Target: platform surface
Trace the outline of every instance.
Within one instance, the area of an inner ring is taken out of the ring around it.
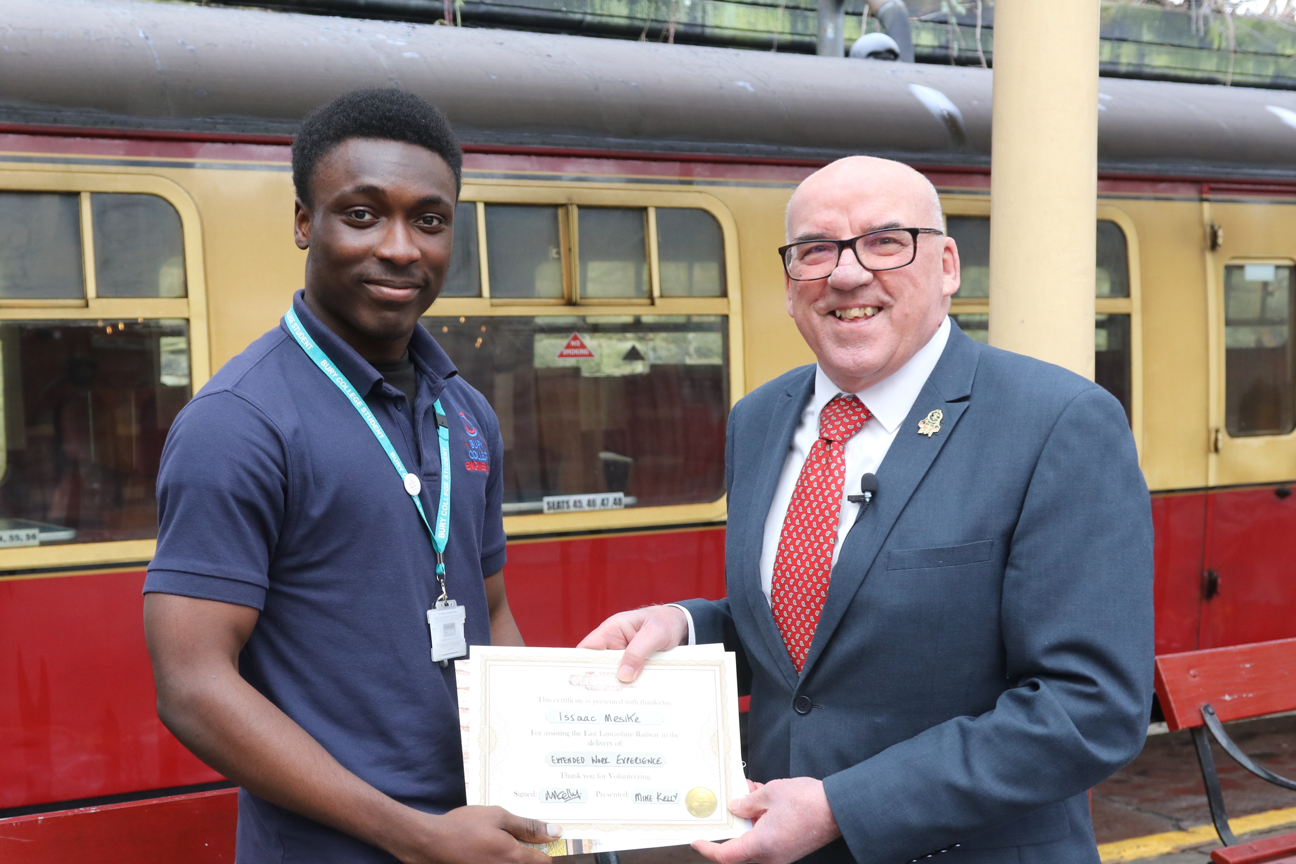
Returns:
[[[1213,830],[1190,735],[1185,731],[1150,736],[1142,753],[1128,766],[1093,790],[1092,807],[1096,835],[1104,862],[1140,861],[1155,864],[1208,864],[1211,852],[1220,845]],[[23,817],[20,825],[10,825],[8,855],[38,839],[47,831],[60,842],[40,845],[47,853],[58,846],[56,858],[18,858],[31,861],[68,860],[62,853],[76,850],[82,859],[105,863],[138,861],[142,849],[153,851],[158,828],[210,799],[220,799],[221,808],[202,807],[187,818],[204,829],[176,839],[177,847],[168,849],[168,860],[231,861],[234,831],[231,793],[207,793],[172,800],[160,808],[120,805],[40,818]],[[1233,829],[1244,842],[1296,831],[1296,793],[1273,786],[1247,773],[1216,747],[1215,756]],[[1230,733],[1244,751],[1276,773],[1296,780],[1296,715],[1229,724]],[[706,860],[686,846],[621,853],[622,864],[699,864]],[[91,829],[101,819],[112,819],[115,831],[108,849],[85,843],[80,831]],[[66,818],[86,828],[68,832],[54,825]],[[571,864],[595,864],[593,855],[564,859]]]
[[[1150,736],[1142,753],[1127,767],[1094,789],[1092,803],[1096,837],[1105,862],[1138,861],[1153,864],[1209,864],[1211,851],[1221,846],[1210,823],[1210,816],[1190,734],[1184,731]],[[1240,836],[1244,842],[1296,831],[1296,792],[1281,789],[1248,774],[1215,746],[1215,757],[1234,830],[1263,826]],[[1296,779],[1296,715],[1229,724],[1230,734],[1249,755],[1275,772]],[[687,847],[621,853],[622,864],[699,864],[706,860]],[[594,864],[594,856],[575,856],[567,860],[575,864]]]

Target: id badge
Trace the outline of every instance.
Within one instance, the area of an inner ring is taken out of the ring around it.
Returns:
[[[434,662],[441,662],[467,655],[465,632],[466,611],[464,607],[459,607],[454,599],[436,602],[435,607],[427,611],[427,619],[431,636],[431,657]]]

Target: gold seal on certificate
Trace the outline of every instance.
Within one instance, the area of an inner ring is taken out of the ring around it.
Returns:
[[[718,804],[714,791],[703,787],[695,787],[685,797],[685,805],[690,814],[698,818],[705,818],[713,814]]]
[[[717,645],[683,647],[655,655],[637,681],[626,685],[615,677],[622,652],[473,646],[469,660],[456,662],[468,804],[499,805],[518,815],[563,825],[563,840],[543,847],[550,855],[558,855],[685,844],[697,839],[728,839],[748,831],[750,822],[733,816],[722,803],[747,793],[739,751],[735,657]]]

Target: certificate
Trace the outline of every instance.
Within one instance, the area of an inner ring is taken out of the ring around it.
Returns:
[[[750,828],[750,822],[731,815],[725,803],[747,793],[739,750],[735,656],[717,645],[683,647],[654,655],[637,681],[626,685],[615,677],[622,651],[473,646],[469,660],[456,662],[468,804],[497,805],[519,815],[563,825],[563,840],[543,848],[554,855],[684,844],[699,839],[735,838]]]

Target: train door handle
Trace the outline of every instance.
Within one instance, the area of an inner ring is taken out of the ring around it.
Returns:
[[[1203,573],[1201,591],[1203,599],[1209,601],[1219,594],[1220,576],[1217,571],[1212,570],[1208,570]]]

